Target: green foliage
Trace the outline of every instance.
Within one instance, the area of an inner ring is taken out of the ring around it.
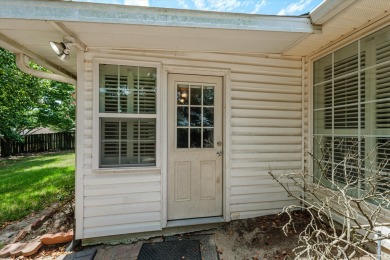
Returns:
[[[45,154],[37,156],[33,156],[4,159],[0,159],[0,228],[4,223],[20,219],[35,211],[43,209],[60,198],[63,200],[72,199],[74,189],[75,157],[74,153],[58,153],[56,154]]]
[[[31,76],[20,71],[15,64],[15,57],[12,53],[0,48],[0,137],[6,140],[12,140],[14,141],[21,140],[21,133],[27,133],[34,129],[45,127],[49,127],[56,130],[66,131],[74,128],[75,110],[75,104],[73,95],[76,88],[71,85],[38,78]],[[34,69],[45,70],[45,69],[35,64],[30,64]]]
[[[46,91],[43,97],[43,102],[40,104],[38,112],[38,119],[42,125],[50,127],[55,130],[62,131],[68,131],[74,129],[75,125],[75,99],[73,95],[75,89],[73,85],[58,82],[54,81],[51,81],[49,86]]]

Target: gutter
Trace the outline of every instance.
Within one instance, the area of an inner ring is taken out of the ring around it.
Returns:
[[[29,64],[30,58],[26,55],[22,53],[17,53],[16,56],[16,64],[19,69],[24,72],[33,76],[46,79],[57,81],[69,84],[76,86],[76,82],[77,82],[75,78],[68,77],[52,73],[41,71],[36,70],[29,67]]]

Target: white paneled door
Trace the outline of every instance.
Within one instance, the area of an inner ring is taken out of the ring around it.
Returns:
[[[168,203],[168,220],[174,220],[218,216],[222,216],[222,165],[223,159],[222,111],[222,77],[176,74],[169,74],[168,79]]]

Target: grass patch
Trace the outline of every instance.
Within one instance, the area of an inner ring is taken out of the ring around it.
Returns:
[[[74,190],[75,162],[75,156],[73,152],[65,153],[52,153],[18,157],[13,157],[6,159],[0,159],[0,228],[7,222],[18,220],[26,216],[35,211],[43,209],[59,199],[64,199],[69,198]]]

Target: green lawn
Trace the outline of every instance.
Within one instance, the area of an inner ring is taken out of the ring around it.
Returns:
[[[70,191],[74,191],[75,157],[74,153],[66,152],[68,153],[54,153],[37,155],[31,156],[15,157],[7,159],[0,159],[0,229],[5,222],[17,220],[22,218],[35,211],[43,209],[52,203],[61,199],[72,196]]]

